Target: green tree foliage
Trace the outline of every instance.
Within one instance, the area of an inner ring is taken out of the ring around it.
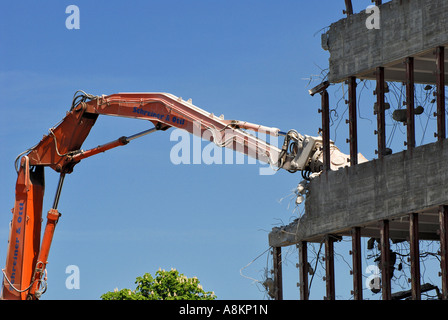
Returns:
[[[174,269],[167,271],[158,269],[154,279],[151,274],[147,273],[141,277],[137,277],[135,283],[137,286],[135,290],[125,289],[120,290],[116,289],[112,292],[107,292],[101,296],[101,300],[212,300],[216,299],[214,292],[208,292],[204,291],[199,281],[196,277],[188,278]]]

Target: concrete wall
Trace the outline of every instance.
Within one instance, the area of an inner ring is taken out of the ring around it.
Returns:
[[[369,15],[364,11],[358,14],[352,15],[331,25],[329,31],[322,36],[324,50],[329,48],[330,54],[329,68],[330,67],[329,81],[333,83],[343,81],[349,76],[365,73],[373,68],[386,65],[405,58],[448,43],[448,0],[394,0],[380,6],[380,29],[368,29],[365,24]]]
[[[285,227],[273,229],[269,236],[269,242],[271,246],[288,246],[303,240],[310,241],[318,241],[326,234],[337,234],[356,226],[361,227],[379,220],[392,218],[406,215],[412,212],[421,212],[432,209],[436,212],[439,205],[448,204],[448,140],[418,147],[413,150],[411,155],[409,151],[405,151],[387,156],[380,160],[375,160],[355,166],[325,173],[311,181],[309,194],[306,199],[306,210],[302,218]]]

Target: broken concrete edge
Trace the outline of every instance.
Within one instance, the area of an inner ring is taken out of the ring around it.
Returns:
[[[448,22],[448,2],[441,0],[393,0],[379,6],[380,18],[380,29],[368,29],[365,22],[369,17],[365,10],[347,17],[331,24],[327,32],[322,35],[322,49],[330,51],[328,80],[332,83],[338,83],[344,81],[351,76],[355,76],[361,79],[372,79],[372,73],[378,67],[388,67],[392,65],[398,65],[405,57],[422,55],[448,43],[448,35],[446,26]],[[405,81],[394,75],[392,79],[385,81]],[[418,75],[415,82],[420,83]]]
[[[400,219],[412,212],[437,211],[439,206],[448,204],[448,186],[445,182],[448,178],[448,140],[437,142],[415,148],[411,152],[407,150],[399,153],[389,155],[381,159],[377,159],[351,167],[347,167],[337,171],[325,172],[310,182],[309,191],[305,204],[305,214],[288,225],[273,228],[269,235],[269,246],[278,247],[293,245],[302,241],[313,242],[321,242],[327,234],[349,235],[353,227],[370,228],[378,221]],[[438,235],[431,231],[424,237],[437,239]],[[407,232],[400,232],[401,237]]]

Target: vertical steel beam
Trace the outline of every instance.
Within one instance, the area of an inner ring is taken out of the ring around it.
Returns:
[[[356,89],[357,85],[356,81],[356,77],[350,77],[349,80],[349,132],[350,154],[350,165],[353,166],[358,163],[358,153],[357,132],[357,114]]]
[[[384,67],[378,67],[376,70],[376,81],[377,83],[375,92],[377,97],[377,108],[376,112],[377,118],[377,132],[376,130],[378,141],[378,156],[380,159],[385,155],[386,143],[386,135],[385,112],[385,86],[384,71]]]
[[[381,281],[382,289],[382,300],[391,300],[391,284],[390,253],[389,230],[389,220],[382,220],[380,223],[380,232],[381,254],[381,271],[382,277]]]
[[[325,242],[325,254],[326,276],[326,300],[335,300],[335,289],[334,266],[334,240],[331,235],[327,235]]]
[[[438,141],[444,140],[446,138],[445,105],[445,52],[444,47],[438,47],[436,50],[436,63],[437,67],[436,74],[437,94],[436,92],[437,98],[437,135]]]
[[[300,299],[303,300],[307,300],[309,299],[308,276],[308,261],[307,246],[307,242],[305,241],[301,241],[298,246],[299,250],[299,264],[300,286]]]
[[[353,271],[353,289],[354,287],[353,294],[355,300],[363,300],[362,287],[362,270],[361,247],[361,231],[360,227],[356,227],[352,229],[352,249]]]
[[[421,296],[420,273],[420,267],[419,244],[419,236],[418,217],[418,213],[411,213],[409,217],[410,219],[409,234],[410,232],[410,251],[411,273],[411,291],[413,300],[420,300]]]
[[[330,156],[330,127],[329,104],[329,95],[326,89],[321,94],[321,103],[322,121],[323,155],[323,171],[329,171],[331,163]]]
[[[274,247],[273,250],[273,255],[274,277],[274,288],[275,300],[283,300],[283,296],[282,277],[282,260],[281,247]]]
[[[343,11],[345,15],[346,13],[347,15],[348,16],[353,14],[353,10],[352,1],[350,0],[345,0],[345,2],[346,10]]]
[[[448,206],[444,205],[439,207],[440,236],[440,247],[441,265],[442,287],[442,296],[444,300],[448,300]]]
[[[407,139],[406,144],[408,150],[411,150],[416,146],[415,141],[415,119],[414,110],[415,106],[414,97],[415,93],[414,74],[414,57],[409,57],[405,59],[406,71],[406,94],[407,116]]]

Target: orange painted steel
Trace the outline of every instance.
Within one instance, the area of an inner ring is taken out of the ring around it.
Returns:
[[[28,156],[21,159],[21,163],[16,185],[16,197],[9,237],[9,243],[6,261],[6,266],[3,270],[5,280],[2,291],[2,298],[10,300],[23,300],[27,298],[28,291],[39,251],[41,226],[42,209],[42,205],[44,193],[44,184],[43,167],[38,167],[33,171],[30,169]]]
[[[34,274],[32,280],[32,285],[29,294],[30,298],[39,298],[41,294],[36,295],[43,279],[45,274],[45,269],[48,262],[48,257],[54,233],[56,225],[59,219],[60,213],[55,209],[50,209],[47,215],[47,221],[44,233],[43,235],[42,244],[37,261]]]

